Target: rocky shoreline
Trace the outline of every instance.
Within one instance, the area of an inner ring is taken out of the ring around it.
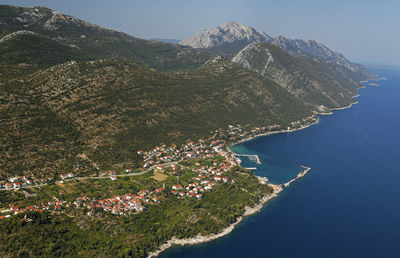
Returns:
[[[195,245],[205,243],[227,235],[232,232],[237,225],[247,216],[254,214],[260,211],[269,200],[276,198],[283,189],[280,185],[270,185],[274,189],[272,193],[265,196],[261,198],[260,202],[253,207],[246,207],[245,212],[232,224],[227,227],[221,232],[217,234],[211,234],[206,236],[198,235],[196,237],[183,239],[178,239],[174,237],[166,243],[162,245],[155,251],[149,254],[148,257],[156,257],[166,250],[174,245],[178,245],[182,246],[187,245]]]

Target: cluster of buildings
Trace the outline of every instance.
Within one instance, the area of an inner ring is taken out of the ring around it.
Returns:
[[[54,180],[54,178],[52,177],[37,179],[32,178],[23,176],[25,177],[14,177],[10,178],[6,181],[0,181],[0,189],[9,190],[16,190],[25,187],[31,186],[36,184],[38,185],[40,184],[44,184],[50,182]]]
[[[86,196],[77,198],[73,204],[79,207],[84,207],[90,210],[87,215],[92,215],[96,209],[97,209],[117,215],[126,215],[133,212],[137,212],[145,210],[145,204],[153,203],[155,204],[160,202],[157,195],[163,191],[165,187],[163,187],[152,190],[143,190],[139,191],[136,195],[130,193],[123,195],[116,195],[110,198],[106,199],[96,200]]]
[[[234,180],[230,180],[230,178],[223,176],[224,172],[231,168],[230,164],[224,163],[220,168],[203,166],[198,169],[193,169],[194,172],[199,173],[191,179],[194,180],[190,183],[181,185],[182,184],[173,185],[171,192],[175,195],[182,197],[194,197],[199,199],[202,198],[202,192],[210,190],[216,185],[220,183],[230,183],[228,182],[234,183]]]
[[[201,171],[198,176],[194,177],[192,183],[181,185],[182,184],[173,185],[172,188],[171,193],[180,197],[190,197],[199,199],[202,198],[202,192],[210,190],[216,185],[221,182],[222,183],[226,183],[230,182],[234,183],[234,180],[230,180],[228,177],[218,176],[211,176]],[[223,172],[220,172],[218,174],[222,176]]]
[[[27,211],[41,212],[48,211],[46,210],[53,211],[61,211],[66,204],[66,202],[57,200],[58,201],[52,201],[38,205],[32,205],[22,208],[21,208],[17,206],[4,210],[0,211],[2,212],[0,213],[5,215],[0,215],[0,219],[8,218],[8,217],[22,213],[29,212]]]
[[[152,150],[148,151],[146,154],[141,151],[137,153],[143,155],[144,163],[143,167],[148,168],[154,165],[159,164],[167,163],[175,161],[182,160],[189,158],[199,158],[205,154],[211,154],[212,151],[207,144],[199,143],[189,142],[179,148],[175,145],[168,146],[164,145],[156,147]]]
[[[31,205],[24,208],[14,207],[1,211],[2,215],[0,217],[2,219],[25,212],[30,211],[42,212],[46,210],[53,211],[61,211],[66,208],[75,208],[80,207],[89,209],[88,215],[93,215],[96,210],[100,210],[105,212],[109,212],[116,215],[125,215],[129,213],[142,211],[145,210],[145,204],[152,203],[160,203],[157,195],[163,191],[165,187],[163,187],[152,190],[141,190],[136,195],[130,193],[123,195],[116,195],[107,199],[97,199],[85,196],[76,198],[74,202],[58,201],[51,201],[47,203],[39,205]]]

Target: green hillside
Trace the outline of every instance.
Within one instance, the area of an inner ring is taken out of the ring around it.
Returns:
[[[49,173],[69,168],[78,153],[84,152],[104,169],[120,169],[139,166],[142,159],[135,153],[142,149],[146,150],[160,144],[182,143],[189,139],[206,139],[211,136],[213,131],[220,128],[226,128],[228,124],[239,124],[250,127],[279,123],[284,124],[300,119],[311,114],[311,110],[276,84],[225,60],[191,71],[167,73],[147,70],[127,60],[115,59],[111,60],[79,63],[71,62],[53,67],[33,74],[21,81],[11,81],[2,85],[1,130],[5,136],[1,139],[4,150],[1,155],[1,168],[3,173],[22,174],[26,171],[45,171]],[[19,140],[22,135],[24,140]]]

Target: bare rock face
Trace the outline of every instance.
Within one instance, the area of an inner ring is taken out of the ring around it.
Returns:
[[[187,39],[183,40],[179,44],[196,48],[214,49],[218,54],[229,55],[237,53],[241,49],[247,45],[254,42],[271,42],[273,39],[269,36],[263,32],[254,29],[246,25],[241,24],[236,22],[227,22],[218,27],[204,30]]]

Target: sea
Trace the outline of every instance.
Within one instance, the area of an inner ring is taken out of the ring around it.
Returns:
[[[295,182],[275,199],[271,201],[258,213],[243,220],[231,234],[206,244],[181,247],[172,247],[159,257],[352,257],[400,257],[400,70],[386,69],[370,69],[388,80],[379,81],[380,87],[369,86],[359,90],[360,96],[356,98],[359,103],[348,109],[336,111],[331,116],[321,116],[318,124],[303,130],[260,137],[233,147],[234,152],[258,155],[263,164],[259,165],[249,160],[243,160],[243,166],[256,167],[255,174],[268,177],[271,183],[278,184],[284,183],[297,176],[303,164],[312,168],[306,176]]]

